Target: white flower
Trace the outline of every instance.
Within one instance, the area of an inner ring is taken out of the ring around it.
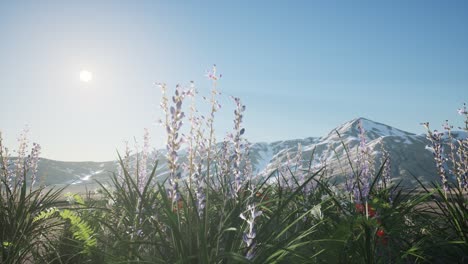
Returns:
[[[73,194],[69,192],[68,191],[65,195],[67,202],[71,205],[75,204],[76,202],[76,200]]]
[[[323,215],[321,209],[321,205],[319,204],[313,207],[311,211],[311,215],[317,220],[321,220],[323,219]]]
[[[325,194],[321,196],[321,200],[324,201],[329,199],[331,197],[327,194]]]

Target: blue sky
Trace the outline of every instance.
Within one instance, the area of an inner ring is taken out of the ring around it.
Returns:
[[[164,130],[154,124],[160,115],[159,109],[160,93],[153,83],[164,80],[171,87],[194,80],[201,95],[209,94],[210,84],[203,74],[215,62],[223,76],[219,84],[223,109],[217,117],[217,134],[220,139],[232,128],[232,111],[235,105],[229,100],[228,95],[239,96],[247,106],[245,118],[246,135],[250,141],[267,141],[323,135],[343,122],[361,116],[416,133],[425,132],[418,123],[428,121],[436,128],[446,119],[461,123],[455,111],[468,97],[468,2],[463,1],[147,1],[6,1],[0,3],[0,127],[9,148],[16,147],[16,137],[26,123],[31,128],[31,139],[42,144],[44,157],[62,160],[109,160],[116,157],[116,149],[122,149],[123,140],[141,139],[144,127],[150,128],[154,147],[163,147]],[[81,69],[92,71],[95,79],[88,83],[80,82],[78,76]]]

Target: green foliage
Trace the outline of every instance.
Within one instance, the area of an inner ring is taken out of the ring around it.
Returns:
[[[66,220],[70,220],[70,229],[73,233],[73,238],[79,241],[83,242],[84,247],[83,252],[89,254],[92,248],[96,246],[97,242],[96,238],[94,236],[94,232],[88,224],[80,218],[78,214],[70,210],[59,210],[60,217]]]
[[[18,192],[14,199],[2,201],[2,263],[21,263],[18,259],[33,259],[40,263],[283,263],[400,263],[457,261],[463,258],[467,248],[467,225],[466,196],[462,190],[451,189],[449,197],[437,185],[422,192],[417,189],[403,189],[397,184],[384,188],[372,186],[369,202],[363,207],[356,205],[335,185],[327,181],[324,174],[325,170],[307,171],[304,183],[293,188],[287,188],[278,181],[270,182],[273,177],[281,178],[281,174],[277,171],[261,182],[246,182],[238,196],[227,196],[224,192],[214,188],[210,190],[210,205],[201,216],[196,207],[197,202],[194,190],[185,185],[180,191],[184,194],[177,203],[172,200],[163,184],[154,181],[157,163],[143,186],[139,188],[135,176],[130,173],[121,159],[123,178],[113,175],[111,188],[101,184],[101,198],[85,200],[77,194],[65,194],[72,206],[68,208],[54,206],[35,208],[39,203],[25,192]],[[263,213],[256,223],[256,245],[253,259],[245,258],[249,249],[243,241],[244,232],[249,225],[238,216],[253,202]],[[49,239],[39,240],[32,237],[24,238],[7,232],[7,228],[18,227]],[[8,216],[22,217],[23,221],[9,221]],[[308,193],[305,187],[312,183],[317,187]],[[55,230],[56,236],[50,236],[50,230]],[[48,254],[39,253],[46,250]]]
[[[50,242],[53,238],[54,232],[60,232],[61,223],[60,219],[53,218],[54,210],[47,209],[55,207],[61,190],[46,190],[42,188],[30,191],[26,189],[26,184],[17,187],[17,192],[12,191],[13,189],[3,178],[0,184],[3,187],[0,193],[0,243],[1,250],[0,263],[24,263],[24,261],[33,259],[39,262],[45,258],[43,252],[54,250]]]
[[[40,212],[33,220],[33,222],[41,221],[44,220],[52,218],[55,215],[60,211],[55,207],[52,208],[49,208],[44,211]]]

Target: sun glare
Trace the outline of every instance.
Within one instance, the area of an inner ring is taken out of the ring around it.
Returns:
[[[92,80],[93,78],[93,76],[91,72],[86,70],[82,70],[81,72],[80,70],[80,80],[83,82],[88,82]]]

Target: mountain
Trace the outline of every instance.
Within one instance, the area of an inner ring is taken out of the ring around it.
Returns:
[[[405,185],[416,185],[413,175],[426,182],[437,180],[434,161],[432,152],[428,151],[427,147],[430,143],[426,138],[425,134],[418,135],[411,133],[386,125],[363,118],[357,118],[341,125],[331,131],[327,135],[320,138],[310,138],[303,140],[286,141],[273,143],[274,145],[285,146],[280,151],[274,151],[271,159],[263,170],[265,174],[284,164],[288,161],[287,156],[295,156],[298,150],[297,144],[301,144],[303,160],[307,161],[312,160],[312,166],[322,163],[326,163],[329,168],[329,175],[339,182],[342,182],[345,176],[351,172],[347,155],[352,162],[356,159],[357,149],[360,143],[358,124],[361,122],[365,131],[366,142],[369,147],[374,158],[374,164],[376,172],[380,167],[383,159],[383,149],[389,153],[391,166],[391,174],[396,181],[402,180]],[[346,152],[344,144],[348,150],[348,155]]]
[[[115,172],[118,164],[116,161],[100,162],[71,162],[59,161],[41,158],[38,163],[38,177],[40,182],[46,185],[65,185],[76,186],[81,192],[84,186],[93,188],[97,188],[96,180],[107,181],[111,172]]]
[[[313,137],[267,143],[263,142],[251,144],[249,153],[254,173],[261,175],[267,175],[279,167],[289,165],[288,161],[294,158],[299,150],[302,152],[302,163],[304,167],[312,160],[312,167],[327,163],[329,175],[338,182],[342,182],[345,176],[351,172],[343,143],[348,148],[351,162],[356,158],[357,148],[360,142],[358,125],[360,121],[364,129],[367,143],[375,160],[374,165],[377,170],[381,164],[383,149],[389,153],[391,165],[391,174],[395,180],[402,180],[403,184],[415,186],[416,182],[412,175],[416,176],[424,182],[437,181],[438,177],[436,173],[432,151],[427,147],[431,144],[426,138],[425,134],[416,135],[390,126],[363,118],[356,118],[339,126],[323,137]],[[41,159],[39,163],[39,173],[43,178],[45,184],[70,184],[74,186],[92,185],[95,180],[107,181],[111,172],[117,172],[118,162],[114,161],[104,162],[64,162],[45,159]],[[165,150],[160,150],[156,156],[160,158],[157,174],[158,179],[163,180],[168,174],[164,156]],[[186,160],[186,151],[182,150],[179,155],[179,162]],[[467,136],[459,131],[459,136]]]

